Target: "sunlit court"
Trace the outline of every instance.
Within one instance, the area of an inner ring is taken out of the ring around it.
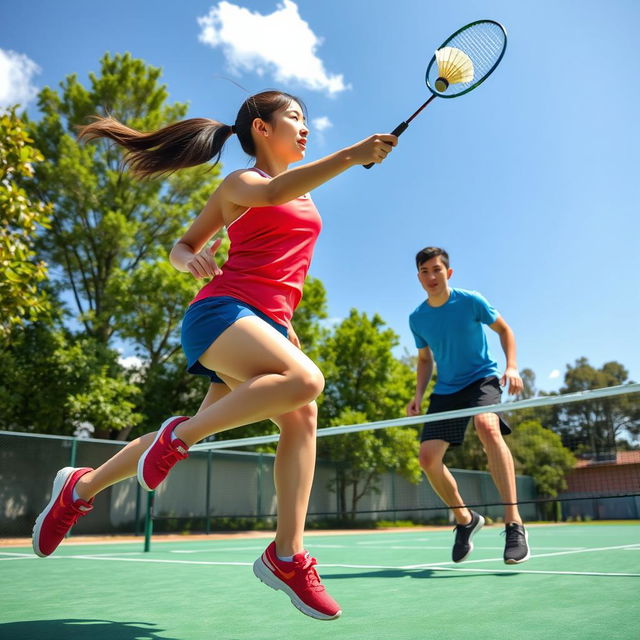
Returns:
[[[340,634],[350,637],[413,639],[438,628],[441,639],[457,638],[472,620],[475,633],[489,637],[525,633],[527,638],[547,638],[553,629],[562,629],[562,638],[632,638],[637,625],[637,587],[640,577],[640,543],[637,526],[610,523],[531,526],[533,557],[526,565],[506,568],[501,559],[502,546],[499,527],[488,527],[477,536],[475,557],[463,566],[447,562],[451,535],[449,529],[308,535],[308,549],[323,556],[322,576],[348,609],[341,620]],[[147,638],[155,640],[187,640],[212,634],[223,639],[302,637],[332,638],[336,632],[333,627],[289,614],[289,602],[263,590],[250,571],[254,559],[264,546],[261,537],[223,540],[183,540],[157,543],[148,555],[142,551],[140,542],[101,544],[71,543],[42,565],[26,547],[3,547],[0,553],[4,589],[1,637],[22,640],[45,636],[49,638]],[[69,575],[91,575],[72,599],[61,599],[58,591]],[[176,600],[189,603],[189,616],[176,612]]]

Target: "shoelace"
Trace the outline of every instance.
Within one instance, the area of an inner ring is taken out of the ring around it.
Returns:
[[[188,453],[182,453],[177,449],[170,449],[164,454],[160,457],[158,465],[161,471],[167,471],[177,462],[188,457]]]
[[[74,525],[78,518],[87,514],[92,509],[71,504],[62,512],[58,519],[56,528],[58,533],[66,534],[67,531]]]
[[[324,586],[321,584],[319,576],[315,568],[314,568],[317,564],[317,560],[310,556],[306,556],[305,559],[296,563],[301,571],[305,572],[305,578],[307,585],[309,588],[317,591],[324,590]]]
[[[523,541],[525,538],[524,531],[519,528],[515,527],[510,527],[503,530],[500,534],[506,536],[506,545],[518,544],[521,542],[520,537]]]

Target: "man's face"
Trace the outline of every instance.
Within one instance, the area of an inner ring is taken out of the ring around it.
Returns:
[[[430,297],[436,297],[446,293],[448,286],[448,281],[453,272],[452,269],[448,269],[442,261],[442,256],[436,256],[421,264],[418,270],[418,277],[421,284]]]

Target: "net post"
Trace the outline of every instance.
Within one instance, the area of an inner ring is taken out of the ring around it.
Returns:
[[[136,481],[136,502],[135,509],[134,532],[134,536],[139,536],[140,532],[141,500],[141,486]]]
[[[71,442],[71,446],[69,466],[75,468],[77,460],[77,438],[74,437]],[[71,529],[64,536],[68,539],[71,535]]]
[[[147,502],[145,520],[145,531],[144,552],[149,552],[153,527],[152,513],[155,494],[155,491],[150,491],[147,496]]]

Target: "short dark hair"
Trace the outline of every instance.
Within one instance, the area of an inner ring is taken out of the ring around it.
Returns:
[[[419,269],[422,264],[435,257],[440,256],[443,263],[448,270],[449,266],[449,257],[448,253],[444,249],[436,247],[426,247],[417,253],[416,258],[416,267]]]

